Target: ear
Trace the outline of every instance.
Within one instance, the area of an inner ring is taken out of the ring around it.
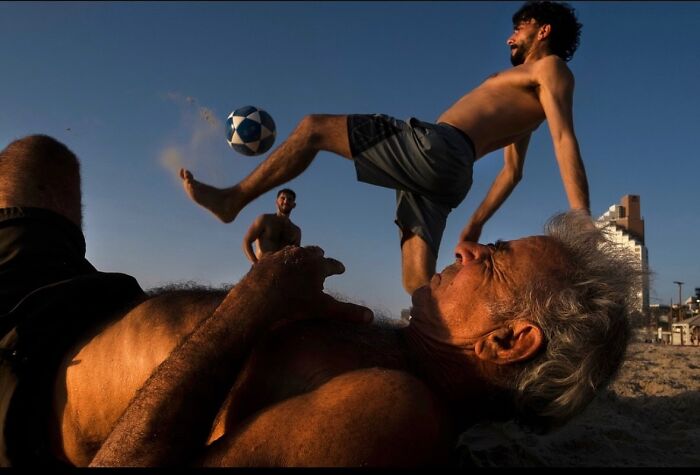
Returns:
[[[548,38],[551,33],[551,25],[549,24],[544,24],[540,26],[537,34],[537,38],[540,40],[544,40],[544,39]]]
[[[496,364],[510,364],[530,359],[541,349],[544,343],[544,336],[540,327],[526,320],[515,320],[508,323],[502,327],[486,335],[475,344],[474,351],[479,359]]]

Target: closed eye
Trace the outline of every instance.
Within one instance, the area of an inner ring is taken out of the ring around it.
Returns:
[[[493,248],[496,252],[501,251],[508,249],[509,245],[508,241],[504,241],[499,239],[493,244],[488,244],[488,246]]]

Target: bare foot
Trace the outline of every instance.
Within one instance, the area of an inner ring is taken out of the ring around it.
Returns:
[[[185,190],[192,200],[212,212],[217,218],[226,223],[233,221],[242,208],[237,199],[236,194],[236,187],[224,189],[217,188],[195,180],[191,172],[185,169],[180,169],[179,174]]]

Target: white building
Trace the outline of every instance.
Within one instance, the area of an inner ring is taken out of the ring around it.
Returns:
[[[644,272],[648,271],[648,254],[644,242],[644,222],[640,215],[640,198],[636,195],[624,195],[619,204],[612,205],[605,213],[596,220],[596,226],[603,229],[613,241],[626,247],[636,256]],[[649,279],[645,277],[641,285],[636,289],[633,297],[635,302],[634,309],[644,315],[649,315]]]

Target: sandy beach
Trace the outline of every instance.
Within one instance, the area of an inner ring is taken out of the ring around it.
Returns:
[[[580,415],[558,431],[542,436],[529,433],[512,423],[484,425],[473,428],[462,435],[460,453],[466,465],[506,467],[511,466],[603,467],[700,467],[700,346],[674,346],[655,343],[645,343],[640,335],[629,347],[625,361],[615,382]]]

